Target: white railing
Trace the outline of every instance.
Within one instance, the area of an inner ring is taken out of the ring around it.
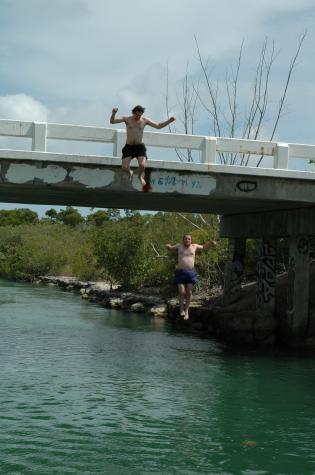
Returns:
[[[223,152],[249,155],[269,156],[273,157],[273,168],[287,170],[289,157],[311,160],[315,160],[315,145],[309,145],[252,140],[203,136],[163,133],[145,132],[145,142],[148,146],[176,149],[196,150],[201,151],[201,163],[216,164],[216,154]],[[48,139],[108,143],[113,143],[113,156],[119,156],[125,142],[126,134],[124,130],[108,128],[62,124],[18,121],[0,119],[0,136],[15,137],[24,137],[32,139],[32,150],[45,152]]]

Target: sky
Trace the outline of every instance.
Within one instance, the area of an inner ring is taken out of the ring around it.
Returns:
[[[203,59],[208,66],[209,76],[218,86],[219,100],[226,101],[225,78],[235,65],[243,41],[242,63],[239,79],[239,122],[246,110],[261,47],[267,38],[269,48],[274,41],[276,55],[271,76],[269,93],[270,109],[262,129],[262,139],[269,139],[269,134],[287,76],[288,66],[296,50],[298,39],[307,31],[296,66],[293,71],[283,115],[277,130],[276,139],[283,142],[315,144],[313,119],[315,98],[315,0],[220,0],[161,0],[154,2],[147,0],[128,1],[119,0],[0,0],[0,119],[37,121],[110,127],[109,118],[113,106],[119,108],[118,114],[127,115],[135,104],[146,106],[146,115],[154,120],[165,120],[168,113],[176,116],[176,132],[183,132],[181,121],[181,90],[186,71],[195,85],[200,81],[200,97],[206,97],[198,58],[195,37]],[[194,122],[195,134],[210,134],[209,119],[204,108],[198,102]],[[50,149],[59,151],[61,146],[77,154],[82,144],[51,144]],[[7,139],[1,138],[0,147],[5,149],[8,144]],[[49,208],[33,206],[40,214]],[[0,203],[2,209],[17,207]],[[166,107],[166,91],[168,86],[168,109]]]

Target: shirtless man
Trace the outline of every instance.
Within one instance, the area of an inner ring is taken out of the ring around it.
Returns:
[[[156,129],[161,129],[176,120],[173,116],[164,122],[157,123],[148,118],[142,117],[145,110],[142,106],[138,105],[133,108],[131,116],[124,116],[120,118],[116,118],[117,108],[113,108],[110,120],[110,124],[116,124],[124,122],[126,126],[127,135],[126,144],[122,150],[122,168],[128,175],[128,180],[131,182],[133,172],[130,168],[130,163],[133,158],[137,158],[139,167],[138,172],[138,177],[142,185],[146,185],[144,178],[145,162],[147,157],[145,144],[143,142],[143,137],[144,127],[148,125]]]
[[[194,285],[197,281],[197,274],[194,269],[195,259],[195,254],[197,250],[207,250],[217,244],[215,241],[211,240],[203,245],[196,244],[192,244],[192,238],[191,234],[184,234],[182,244],[177,244],[173,245],[169,244],[165,245],[167,249],[173,250],[178,249],[178,262],[175,273],[175,282],[178,287],[178,294],[180,310],[180,316],[185,320],[189,320],[189,308],[192,297],[192,290]],[[185,305],[183,304],[185,299]]]

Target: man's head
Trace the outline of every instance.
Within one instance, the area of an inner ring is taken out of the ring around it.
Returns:
[[[192,241],[192,235],[190,234],[185,234],[183,237],[183,244],[185,247],[189,247],[191,245]]]
[[[140,119],[143,114],[145,110],[145,108],[140,105],[137,105],[132,109],[132,113],[135,119],[138,120]]]

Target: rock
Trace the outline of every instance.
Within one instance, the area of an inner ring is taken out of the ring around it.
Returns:
[[[133,312],[139,313],[143,313],[145,311],[145,307],[144,306],[141,302],[136,302],[138,303],[134,303],[130,306],[130,310]]]
[[[66,285],[62,288],[66,291],[70,291],[74,290],[75,286],[74,288],[74,285]]]
[[[161,317],[159,318],[166,317],[168,314],[168,309],[166,304],[162,304],[164,305],[158,305],[151,308],[149,312],[150,314],[151,315],[155,317]]]
[[[109,306],[112,308],[121,309],[123,306],[123,300],[120,298],[110,298],[109,301]]]
[[[42,284],[42,280],[38,279],[34,279],[32,282],[32,284],[37,285]]]

